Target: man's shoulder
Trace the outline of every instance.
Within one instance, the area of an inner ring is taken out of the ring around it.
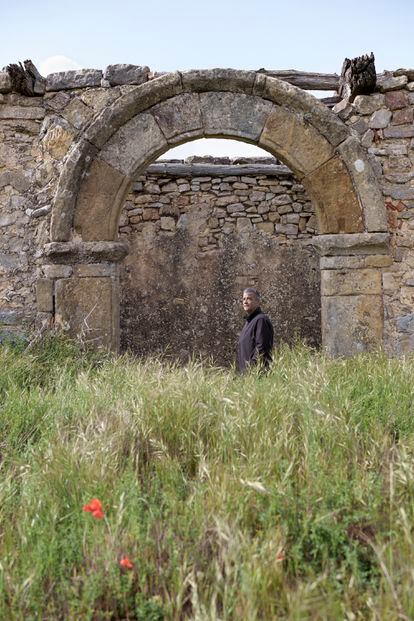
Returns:
[[[271,324],[272,323],[268,315],[262,311],[260,311],[253,319],[254,322],[263,322]]]

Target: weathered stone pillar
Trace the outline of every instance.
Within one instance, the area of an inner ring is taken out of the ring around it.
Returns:
[[[46,245],[45,252],[47,263],[43,267],[44,278],[38,279],[37,288],[38,312],[44,314],[49,313],[52,321],[72,336],[80,339],[87,345],[93,347],[103,347],[115,351],[119,351],[119,261],[123,259],[129,250],[126,242],[54,242]]]
[[[324,350],[331,356],[350,356],[366,351],[372,351],[383,346],[383,308],[382,285],[382,268],[389,266],[392,261],[388,253],[388,233],[364,233],[353,234],[322,235],[315,238],[314,242],[322,256],[320,260],[321,272],[322,342]]]

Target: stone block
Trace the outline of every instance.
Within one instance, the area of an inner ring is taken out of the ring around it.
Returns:
[[[23,318],[23,311],[14,309],[12,310],[8,310],[2,309],[4,310],[0,310],[0,324],[2,325],[13,326],[17,325],[22,322]]]
[[[110,86],[114,86],[128,84],[138,85],[147,82],[150,70],[148,66],[139,66],[131,64],[114,64],[106,67],[103,74],[103,79],[107,80]]]
[[[216,91],[227,92],[229,91],[234,93],[252,91],[257,72],[233,69],[211,69],[209,70],[191,70],[181,72],[181,76],[184,92],[203,92]]]
[[[353,181],[353,185],[356,189],[363,209],[363,217],[366,230],[372,232],[387,231],[387,221],[381,193],[377,179],[371,165],[366,157],[366,153],[359,143],[354,137],[350,137],[338,147],[338,151],[346,165]]]
[[[32,120],[42,120],[45,116],[45,109],[41,107],[37,106],[22,106],[4,105],[0,105],[0,119]]]
[[[386,127],[384,130],[384,138],[405,138],[414,137],[414,124],[407,125],[395,126]]]
[[[23,263],[21,259],[17,254],[9,252],[0,253],[0,273],[8,273],[23,267]]]
[[[369,121],[369,127],[372,129],[382,129],[388,126],[391,120],[392,112],[384,108],[374,112],[371,117]]]
[[[10,77],[7,71],[0,71],[0,93],[7,93],[11,92],[12,88],[11,81]]]
[[[82,140],[71,149],[67,156],[64,166],[60,175],[59,182],[55,196],[51,222],[51,238],[56,241],[65,241],[70,239],[73,223],[73,219],[75,207],[81,183],[84,176],[88,169],[89,164],[96,154],[98,149],[86,141]]]
[[[381,293],[381,271],[373,269],[353,269],[349,270],[343,269],[338,270],[322,270],[321,275],[321,294],[327,296],[337,296],[361,294],[372,295]]]
[[[174,231],[175,229],[175,221],[173,217],[165,216],[160,217],[161,230],[170,231]]]
[[[173,72],[147,82],[138,86],[128,86],[129,92],[125,93],[110,106],[104,109],[85,132],[85,139],[101,149],[116,131],[139,113],[169,98],[181,93],[183,90],[179,72]]]
[[[385,104],[390,110],[394,110],[406,107],[408,105],[408,101],[407,94],[403,91],[392,91],[385,94]]]
[[[344,123],[323,104],[317,100],[314,96],[282,80],[267,76],[259,75],[254,88],[253,93],[263,97],[275,103],[279,106],[289,109],[300,116],[304,116],[309,124],[314,127],[315,132],[323,136],[331,145],[336,146],[338,145],[349,136],[349,130]]]
[[[101,87],[102,71],[94,69],[82,69],[78,70],[73,70],[49,74],[46,79],[46,92],[54,91],[69,90],[78,88],[93,87]]]
[[[241,203],[235,203],[228,205],[226,208],[228,213],[231,214],[239,212],[244,212],[245,210],[245,206]]]
[[[334,255],[361,255],[388,254],[389,235],[386,233],[363,233],[361,234],[351,234],[321,235],[315,236],[312,241],[312,245],[316,247],[321,255],[325,256]]]
[[[55,299],[56,325],[68,331],[71,336],[78,338],[87,345],[95,348],[100,347],[111,349],[116,349],[119,336],[119,327],[117,323],[117,312],[115,300],[115,285],[110,278],[76,278],[73,277],[56,281],[55,290]]]
[[[408,82],[408,79],[406,75],[396,77],[390,76],[383,77],[379,79],[377,83],[377,87],[379,91],[384,93],[388,91],[393,91],[403,89]]]
[[[19,192],[25,193],[29,189],[30,185],[30,181],[23,173],[15,171],[7,171],[0,173],[0,190],[7,185],[11,186]]]
[[[267,121],[259,140],[259,146],[271,151],[275,156],[283,160],[296,175],[300,178],[318,168],[334,155],[333,146],[311,125],[305,122],[303,118],[282,107],[274,107]]]
[[[255,225],[258,230],[268,234],[273,234],[275,230],[275,224],[272,222],[259,222]]]
[[[93,115],[93,110],[86,105],[78,98],[74,98],[65,108],[62,114],[64,118],[76,128],[80,129],[86,125],[91,119]]]
[[[406,305],[410,307],[414,307],[414,286],[402,286],[400,290],[400,299],[401,303]]]
[[[47,243],[44,248],[44,254],[52,261],[59,264],[90,263],[98,263],[104,261],[111,261],[116,262],[120,261],[127,255],[129,247],[127,242],[123,241],[88,241],[86,242],[55,242]]]
[[[250,95],[221,92],[200,93],[201,110],[204,123],[204,136],[209,137],[231,136],[243,138],[257,143],[267,119],[273,108],[271,103]]]
[[[348,172],[342,160],[338,157],[334,157],[315,171],[309,174],[302,180],[313,202],[318,217],[319,233],[345,233],[360,232],[364,231],[362,210]]]
[[[51,279],[38,279],[36,285],[36,296],[37,310],[40,312],[53,312],[54,308],[53,291],[54,293],[54,281]]]
[[[414,313],[403,315],[396,318],[395,322],[398,333],[399,332],[411,334],[414,334]]]
[[[73,269],[71,265],[57,265],[51,264],[53,265],[45,265],[42,267],[42,271],[46,279],[50,279],[67,278],[71,276]]]
[[[322,296],[322,337],[323,347],[329,355],[335,357],[342,356],[346,357],[356,355],[363,352],[372,351],[382,346],[383,324],[383,314],[382,295],[354,295],[352,296]]]
[[[155,106],[150,110],[168,141],[171,142],[171,139],[180,135],[192,133],[202,136],[202,131],[203,123],[201,115],[199,94],[184,93]]]
[[[100,158],[113,168],[132,178],[138,174],[140,169],[145,167],[152,161],[168,149],[168,144],[162,132],[153,116],[148,113],[141,113],[130,120],[117,131],[105,145],[101,151]]]
[[[397,110],[393,113],[392,122],[393,125],[397,125],[408,124],[413,123],[414,116],[414,112],[413,108],[408,107],[403,109]]]
[[[360,269],[365,267],[365,257],[361,256],[322,256],[320,259],[320,270],[330,270],[353,269]]]
[[[117,196],[121,197],[125,195],[131,180],[120,172],[102,160],[95,158],[87,174],[84,179],[79,193],[74,221],[75,230],[80,233],[85,241],[96,240],[110,240],[114,239],[118,222],[117,201]]]
[[[50,126],[43,140],[43,146],[53,159],[62,160],[68,151],[74,139],[75,133],[69,126],[65,127],[59,124],[55,124]]]
[[[353,103],[354,109],[360,114],[364,115],[368,115],[378,110],[384,106],[385,95],[377,93],[370,95],[358,95],[355,99]]]
[[[117,268],[115,263],[108,263],[102,262],[104,263],[79,264],[73,266],[73,275],[80,278],[91,277],[108,277],[115,276]]]
[[[410,200],[414,199],[414,187],[406,186],[399,184],[391,184],[383,183],[382,187],[383,194],[397,200]]]

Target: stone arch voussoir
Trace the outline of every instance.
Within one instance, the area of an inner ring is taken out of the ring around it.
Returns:
[[[75,234],[85,240],[111,240],[116,236],[116,223],[122,201],[134,177],[157,157],[177,144],[203,137],[229,137],[249,142],[265,149],[283,160],[303,182],[314,201],[318,216],[320,233],[386,232],[386,222],[382,198],[365,152],[340,119],[311,95],[285,82],[257,72],[215,69],[172,73],[138,86],[119,98],[96,118],[73,147],[65,163],[59,182],[53,210],[51,236],[53,241],[69,241]]]

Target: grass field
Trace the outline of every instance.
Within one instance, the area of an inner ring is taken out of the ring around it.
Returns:
[[[142,621],[193,619],[237,620],[370,619],[414,619],[414,409],[413,405],[414,359],[390,360],[381,354],[332,361],[301,346],[280,351],[269,374],[244,376],[196,362],[182,368],[156,360],[140,362],[127,357],[116,358],[81,353],[73,343],[49,338],[28,351],[18,346],[0,348],[0,620],[73,620],[136,619]],[[93,499],[101,501],[103,517],[82,509]]]

